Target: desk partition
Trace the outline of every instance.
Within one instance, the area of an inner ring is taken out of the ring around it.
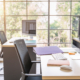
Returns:
[[[9,43],[11,42],[10,41],[6,42],[5,44],[3,44],[2,48],[3,46],[3,50],[4,56],[3,55],[4,62],[4,80],[19,80],[21,76],[21,69],[18,58],[16,52],[15,48],[13,43]],[[27,44],[26,45],[28,49],[31,60],[36,60],[36,55],[33,51],[33,47],[36,47],[36,44],[31,43],[30,45],[29,43]],[[36,64],[33,68],[35,69],[32,69],[32,72],[36,72],[36,69],[34,67],[36,66]]]

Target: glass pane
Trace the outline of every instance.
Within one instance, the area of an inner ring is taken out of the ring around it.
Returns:
[[[50,15],[70,15],[70,2],[50,2]]]
[[[28,9],[28,15],[48,15],[48,2],[29,2],[27,3]]]
[[[69,44],[70,40],[70,30],[50,30],[50,43],[63,43],[68,42]]]
[[[34,1],[45,2],[46,1],[47,2],[49,0],[4,0],[7,1]],[[1,0],[1,1],[2,1],[3,0]]]
[[[0,2],[0,15],[4,15],[3,10],[3,2]]]
[[[48,16],[28,16],[28,20],[36,20],[36,25],[37,29],[48,29]]]
[[[9,29],[22,29],[22,20],[26,20],[26,16],[7,16],[6,19],[6,28]]]
[[[48,31],[46,30],[37,30],[37,43],[48,43]]]
[[[6,2],[6,15],[26,15],[26,2]]]
[[[7,1],[27,1],[25,0],[4,0]]]
[[[0,16],[0,30],[4,30],[4,17],[2,16]]]
[[[72,30],[78,30],[79,28],[79,18],[77,17],[72,17],[72,21],[71,19],[72,25]]]
[[[44,2],[45,1],[49,1],[47,0],[26,0],[29,1],[37,1],[42,2],[40,1]]]
[[[13,30],[7,30],[6,35],[7,35],[7,39],[11,39],[13,37],[21,37],[22,34],[21,31]]]
[[[72,15],[80,15],[80,2],[72,2]]]
[[[78,0],[51,0],[49,1],[56,2],[64,2],[75,1],[80,1]]]
[[[37,47],[43,47],[48,46],[48,44],[37,44]]]
[[[54,46],[63,47],[72,47],[72,45],[70,44],[50,44],[50,46]]]
[[[78,31],[73,30],[72,33],[72,38],[77,38],[78,36]]]
[[[68,16],[50,16],[50,29],[70,29],[70,17]]]

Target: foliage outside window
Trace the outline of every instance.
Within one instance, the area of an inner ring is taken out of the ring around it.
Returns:
[[[36,1],[32,0],[32,1],[29,0],[21,2],[18,0],[18,2],[14,0],[9,0],[11,1],[6,0],[5,2],[5,6],[3,4],[3,1],[0,0],[1,1],[0,4],[0,30],[4,30],[5,27],[6,29],[6,34],[8,39],[9,39],[13,37],[19,37],[24,36],[26,35],[22,35],[22,20],[31,20],[33,19],[37,21],[37,32],[36,30],[37,34],[37,45],[40,46],[52,46],[56,45],[60,47],[67,47],[71,46],[71,39],[75,37],[78,37],[78,27],[79,21],[77,16],[76,18],[77,14],[79,17],[80,13],[80,2],[50,2],[50,5],[48,0],[42,1],[43,0],[39,1],[40,0]],[[4,21],[5,23],[7,25],[4,25]],[[5,10],[4,10],[4,6],[5,8]],[[4,11],[5,13],[5,14],[4,16]]]

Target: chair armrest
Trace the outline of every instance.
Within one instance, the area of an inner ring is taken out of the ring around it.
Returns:
[[[22,75],[21,80],[24,80],[26,76],[43,76],[40,74],[26,74],[22,72]]]
[[[26,76],[42,76],[42,74],[23,74]]]
[[[41,63],[41,61],[30,61],[33,63]]]

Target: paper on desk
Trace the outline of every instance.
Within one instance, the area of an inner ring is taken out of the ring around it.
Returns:
[[[71,59],[76,60],[80,60],[80,55],[71,55],[71,57],[70,55]]]
[[[64,53],[73,52],[78,52],[73,48],[60,48]]]

